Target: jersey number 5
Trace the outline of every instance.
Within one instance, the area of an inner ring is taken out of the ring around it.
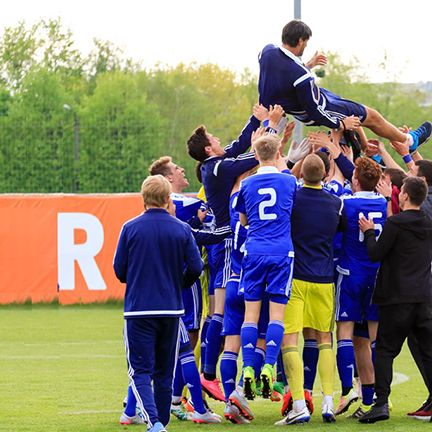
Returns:
[[[262,200],[259,205],[259,218],[262,220],[273,220],[277,218],[277,213],[265,213],[265,208],[272,207],[276,204],[277,196],[276,192],[274,188],[261,188],[257,190],[259,195],[270,195],[269,199]]]

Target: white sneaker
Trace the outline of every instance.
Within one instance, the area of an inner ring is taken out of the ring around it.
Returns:
[[[248,403],[244,395],[237,390],[234,390],[229,397],[229,401],[238,408],[242,416],[249,420],[253,420],[254,419],[254,415],[248,404]]]
[[[137,415],[136,415],[132,417],[127,416],[125,413],[122,413],[122,414],[119,421],[121,425],[136,425],[141,424],[139,425],[145,424],[145,422],[143,418],[141,416]]]
[[[306,406],[299,412],[295,412],[297,411],[292,410],[288,413],[287,417],[275,423],[276,426],[281,426],[306,423],[310,421],[310,415],[309,411]]]
[[[183,410],[182,408],[182,404],[181,403],[178,405],[171,404],[170,413],[174,416],[179,420],[181,421],[185,421],[190,420],[188,413]]]
[[[249,420],[242,416],[240,411],[238,407],[230,402],[226,404],[226,406],[224,410],[224,417],[231,422],[235,424],[249,424],[250,422]]]
[[[210,424],[221,423],[221,416],[215,413],[208,411],[207,411],[203,414],[201,414],[196,411],[192,414],[191,420],[195,423]]]
[[[322,408],[322,416],[323,422],[328,423],[333,423],[336,421],[336,417],[335,417],[333,404],[327,404],[323,403]]]

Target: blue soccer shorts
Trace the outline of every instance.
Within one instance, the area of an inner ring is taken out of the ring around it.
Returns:
[[[286,304],[290,296],[293,271],[294,257],[293,251],[288,256],[282,255],[264,255],[246,254],[243,260],[242,267],[242,280],[241,284],[244,291],[244,297],[245,301],[256,301],[263,300],[266,292],[268,294],[269,300],[277,303]]]
[[[323,107],[323,110],[330,115],[338,118],[343,119],[352,115],[359,117],[360,122],[364,122],[367,116],[367,112],[365,106],[358,103],[341,97],[335,94],[324,88],[320,88],[321,93],[325,95],[326,101],[325,107]]]
[[[378,307],[372,304],[372,297],[375,284],[377,270],[371,271],[364,270],[353,273],[348,270],[338,267],[339,274],[336,286],[336,321],[352,321],[356,322],[367,321],[378,321]]]
[[[214,295],[214,289],[225,288],[231,273],[231,260],[232,238],[230,237],[225,239],[221,242],[212,246],[212,247],[208,249],[208,262],[210,270],[209,295]]]
[[[239,291],[240,281],[240,276],[231,276],[226,286],[226,296],[224,312],[223,329],[223,336],[233,336],[240,335],[242,325],[244,321],[245,306],[243,293]],[[266,296],[262,303],[260,317],[258,323],[258,332],[259,338],[265,338],[269,320],[269,307],[268,296]]]
[[[182,319],[185,326],[188,331],[194,331],[199,330],[201,321],[202,313],[202,293],[201,284],[199,280],[190,287],[182,289],[182,295],[185,313]]]

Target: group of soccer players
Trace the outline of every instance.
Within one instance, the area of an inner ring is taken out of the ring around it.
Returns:
[[[207,258],[209,274],[208,285],[203,291],[199,282],[182,290],[186,313],[181,322],[181,340],[178,363],[175,372],[171,413],[181,420],[192,420],[198,423],[219,423],[222,419],[208,407],[201,391],[225,403],[224,417],[233,423],[247,424],[255,417],[248,403],[258,395],[274,400],[283,400],[279,425],[307,423],[313,411],[312,392],[317,369],[320,376],[323,397],[321,414],[324,422],[333,423],[337,416],[352,410],[351,417],[361,420],[373,404],[375,343],[379,318],[377,308],[371,301],[379,264],[370,260],[359,223],[360,218],[373,220],[376,237],[382,230],[387,216],[398,210],[397,195],[387,179],[401,170],[380,141],[367,139],[361,125],[388,139],[402,157],[410,174],[415,175],[415,160],[422,159],[417,148],[431,136],[432,126],[428,121],[414,131],[394,127],[373,109],[341,98],[317,86],[309,68],[325,60],[317,58],[305,66],[300,58],[312,33],[304,23],[292,20],[283,30],[281,47],[266,45],[260,56],[260,100],[237,140],[225,147],[203,125],[197,128],[187,142],[188,154],[198,162],[197,175],[203,187],[196,198],[181,193],[189,185],[183,170],[167,156],[155,161],[149,169],[151,175],[162,174],[172,185],[173,215],[192,226],[196,241]],[[285,147],[293,131],[293,123],[281,126],[287,113],[307,124],[330,127],[331,133],[314,132],[300,143],[292,142],[286,157]],[[131,424],[135,414],[135,400],[130,390],[122,423]],[[342,393],[338,405],[334,407],[333,397],[336,365],[339,373]],[[200,339],[201,377],[198,372],[193,351]],[[304,337],[303,358],[299,351],[299,333]],[[200,333],[203,298],[207,311]],[[183,397],[185,385],[191,396],[191,402]],[[243,363],[239,374],[238,367],[240,349]],[[218,361],[223,392],[217,377]],[[335,320],[337,345],[332,335]],[[356,386],[354,376],[359,377],[360,386]]]

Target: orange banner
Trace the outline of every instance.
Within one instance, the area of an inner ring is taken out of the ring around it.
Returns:
[[[112,299],[123,299],[125,286],[116,279],[112,266],[117,241],[123,223],[143,212],[142,197],[138,194],[102,194],[80,195],[58,194],[48,195],[30,194],[0,195],[0,305],[15,302],[49,302],[58,300],[62,304],[100,302]]]

